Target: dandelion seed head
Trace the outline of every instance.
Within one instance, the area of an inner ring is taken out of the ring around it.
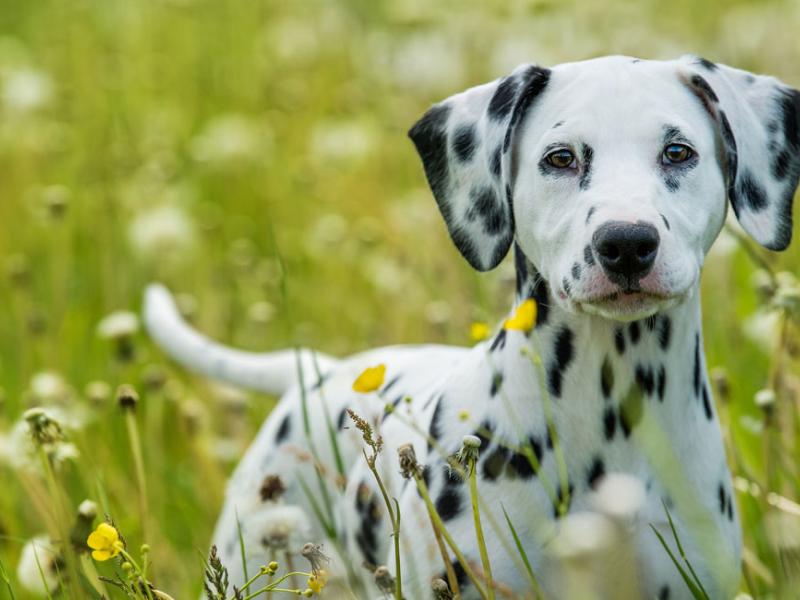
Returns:
[[[100,338],[113,340],[130,337],[134,335],[138,332],[140,324],[137,314],[129,311],[116,311],[103,318],[97,325],[97,333]]]
[[[644,504],[646,494],[643,483],[639,478],[623,473],[609,473],[601,479],[596,490],[592,496],[592,503],[599,512],[614,519],[625,520],[633,517]]]

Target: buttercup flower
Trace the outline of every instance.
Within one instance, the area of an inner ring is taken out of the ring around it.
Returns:
[[[470,327],[470,337],[472,341],[477,342],[484,340],[489,337],[490,333],[490,329],[488,324],[484,322],[473,322]]]
[[[307,584],[309,589],[311,589],[314,593],[319,594],[327,582],[327,574],[325,570],[320,570],[315,574],[311,574],[308,578]]]
[[[118,555],[122,548],[122,543],[119,537],[118,531],[110,524],[103,522],[88,536],[87,544],[92,550],[92,557],[98,561],[105,561]]]
[[[505,320],[504,327],[507,330],[517,330],[526,333],[530,332],[534,327],[536,322],[537,310],[536,302],[532,299],[528,299],[518,306],[513,316]]]
[[[366,393],[374,391],[380,388],[384,381],[386,369],[385,364],[380,364],[374,367],[368,367],[360,374],[354,382],[352,388],[355,392]]]

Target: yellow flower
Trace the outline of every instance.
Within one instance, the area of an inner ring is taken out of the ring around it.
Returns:
[[[122,543],[119,537],[118,531],[110,524],[104,522],[99,524],[95,530],[88,535],[87,544],[93,550],[92,557],[98,561],[105,561],[118,555],[122,548]]]
[[[490,329],[488,324],[484,322],[473,322],[470,327],[470,337],[473,342],[479,342],[489,337],[490,333]]]
[[[325,570],[319,570],[316,574],[312,574],[309,576],[307,584],[309,589],[318,594],[319,594],[325,585],[327,581],[327,574]]]
[[[357,392],[364,393],[368,393],[376,390],[380,388],[384,381],[386,369],[385,364],[380,364],[374,367],[368,367],[359,375],[352,385],[352,389]]]
[[[504,327],[507,330],[518,330],[527,333],[531,331],[534,327],[536,322],[537,310],[536,302],[532,299],[528,299],[519,305],[516,310],[515,314],[511,317],[505,320]]]

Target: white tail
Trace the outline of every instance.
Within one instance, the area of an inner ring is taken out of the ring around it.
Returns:
[[[338,362],[335,358],[305,349],[279,351],[267,353],[252,353],[226,347],[206,337],[189,326],[182,318],[169,291],[162,284],[150,284],[145,291],[143,313],[146,329],[158,345],[175,360],[195,372],[242,387],[277,395],[281,394],[298,381],[297,352],[299,352],[304,378],[311,380],[315,378],[315,360],[321,372],[326,372]]]

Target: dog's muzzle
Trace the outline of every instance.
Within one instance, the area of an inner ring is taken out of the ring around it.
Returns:
[[[605,273],[612,282],[618,285],[625,291],[638,291],[639,280],[647,275],[653,267],[658,252],[660,237],[657,229],[647,222],[628,223],[620,221],[609,221],[600,226],[592,236],[592,247]]]

